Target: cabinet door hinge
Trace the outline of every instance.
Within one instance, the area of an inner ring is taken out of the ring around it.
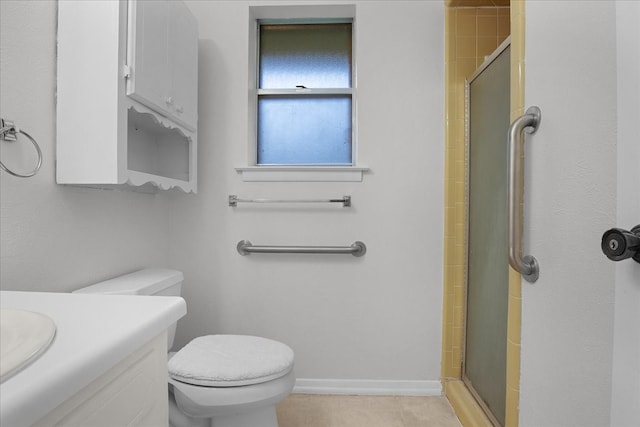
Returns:
[[[123,75],[124,79],[130,79],[132,75],[132,70],[130,66],[126,65],[124,65],[123,68]]]

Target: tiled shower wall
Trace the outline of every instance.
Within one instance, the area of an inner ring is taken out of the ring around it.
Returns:
[[[449,2],[445,12],[446,119],[445,199],[445,259],[444,282],[444,317],[442,367],[442,378],[461,379],[461,373],[465,296],[465,230],[466,224],[465,189],[465,79],[471,75],[484,60],[485,56],[490,55],[510,33],[510,8],[502,6],[474,7],[457,7],[461,2]]]

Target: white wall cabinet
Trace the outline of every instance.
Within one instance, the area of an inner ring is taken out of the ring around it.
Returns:
[[[162,189],[177,188],[187,192],[197,192],[197,68],[198,42],[197,23],[185,4],[178,0],[139,1],[133,0],[98,2],[60,2],[58,13],[57,155],[57,183],[106,187],[128,185],[145,188],[151,185]]]

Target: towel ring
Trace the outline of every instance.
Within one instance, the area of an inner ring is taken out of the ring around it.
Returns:
[[[25,178],[34,176],[39,170],[42,164],[42,153],[40,147],[33,137],[24,131],[15,127],[12,121],[0,119],[0,139],[10,142],[17,141],[17,134],[18,132],[24,135],[32,143],[36,150],[38,158],[36,166],[31,172],[23,174],[17,173],[7,168],[0,160],[0,169],[1,169],[10,174],[17,177]]]

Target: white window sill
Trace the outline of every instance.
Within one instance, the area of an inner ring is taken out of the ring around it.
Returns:
[[[341,166],[249,166],[235,168],[237,172],[241,174],[243,182],[361,182],[363,178],[363,174],[370,169],[365,167]]]

